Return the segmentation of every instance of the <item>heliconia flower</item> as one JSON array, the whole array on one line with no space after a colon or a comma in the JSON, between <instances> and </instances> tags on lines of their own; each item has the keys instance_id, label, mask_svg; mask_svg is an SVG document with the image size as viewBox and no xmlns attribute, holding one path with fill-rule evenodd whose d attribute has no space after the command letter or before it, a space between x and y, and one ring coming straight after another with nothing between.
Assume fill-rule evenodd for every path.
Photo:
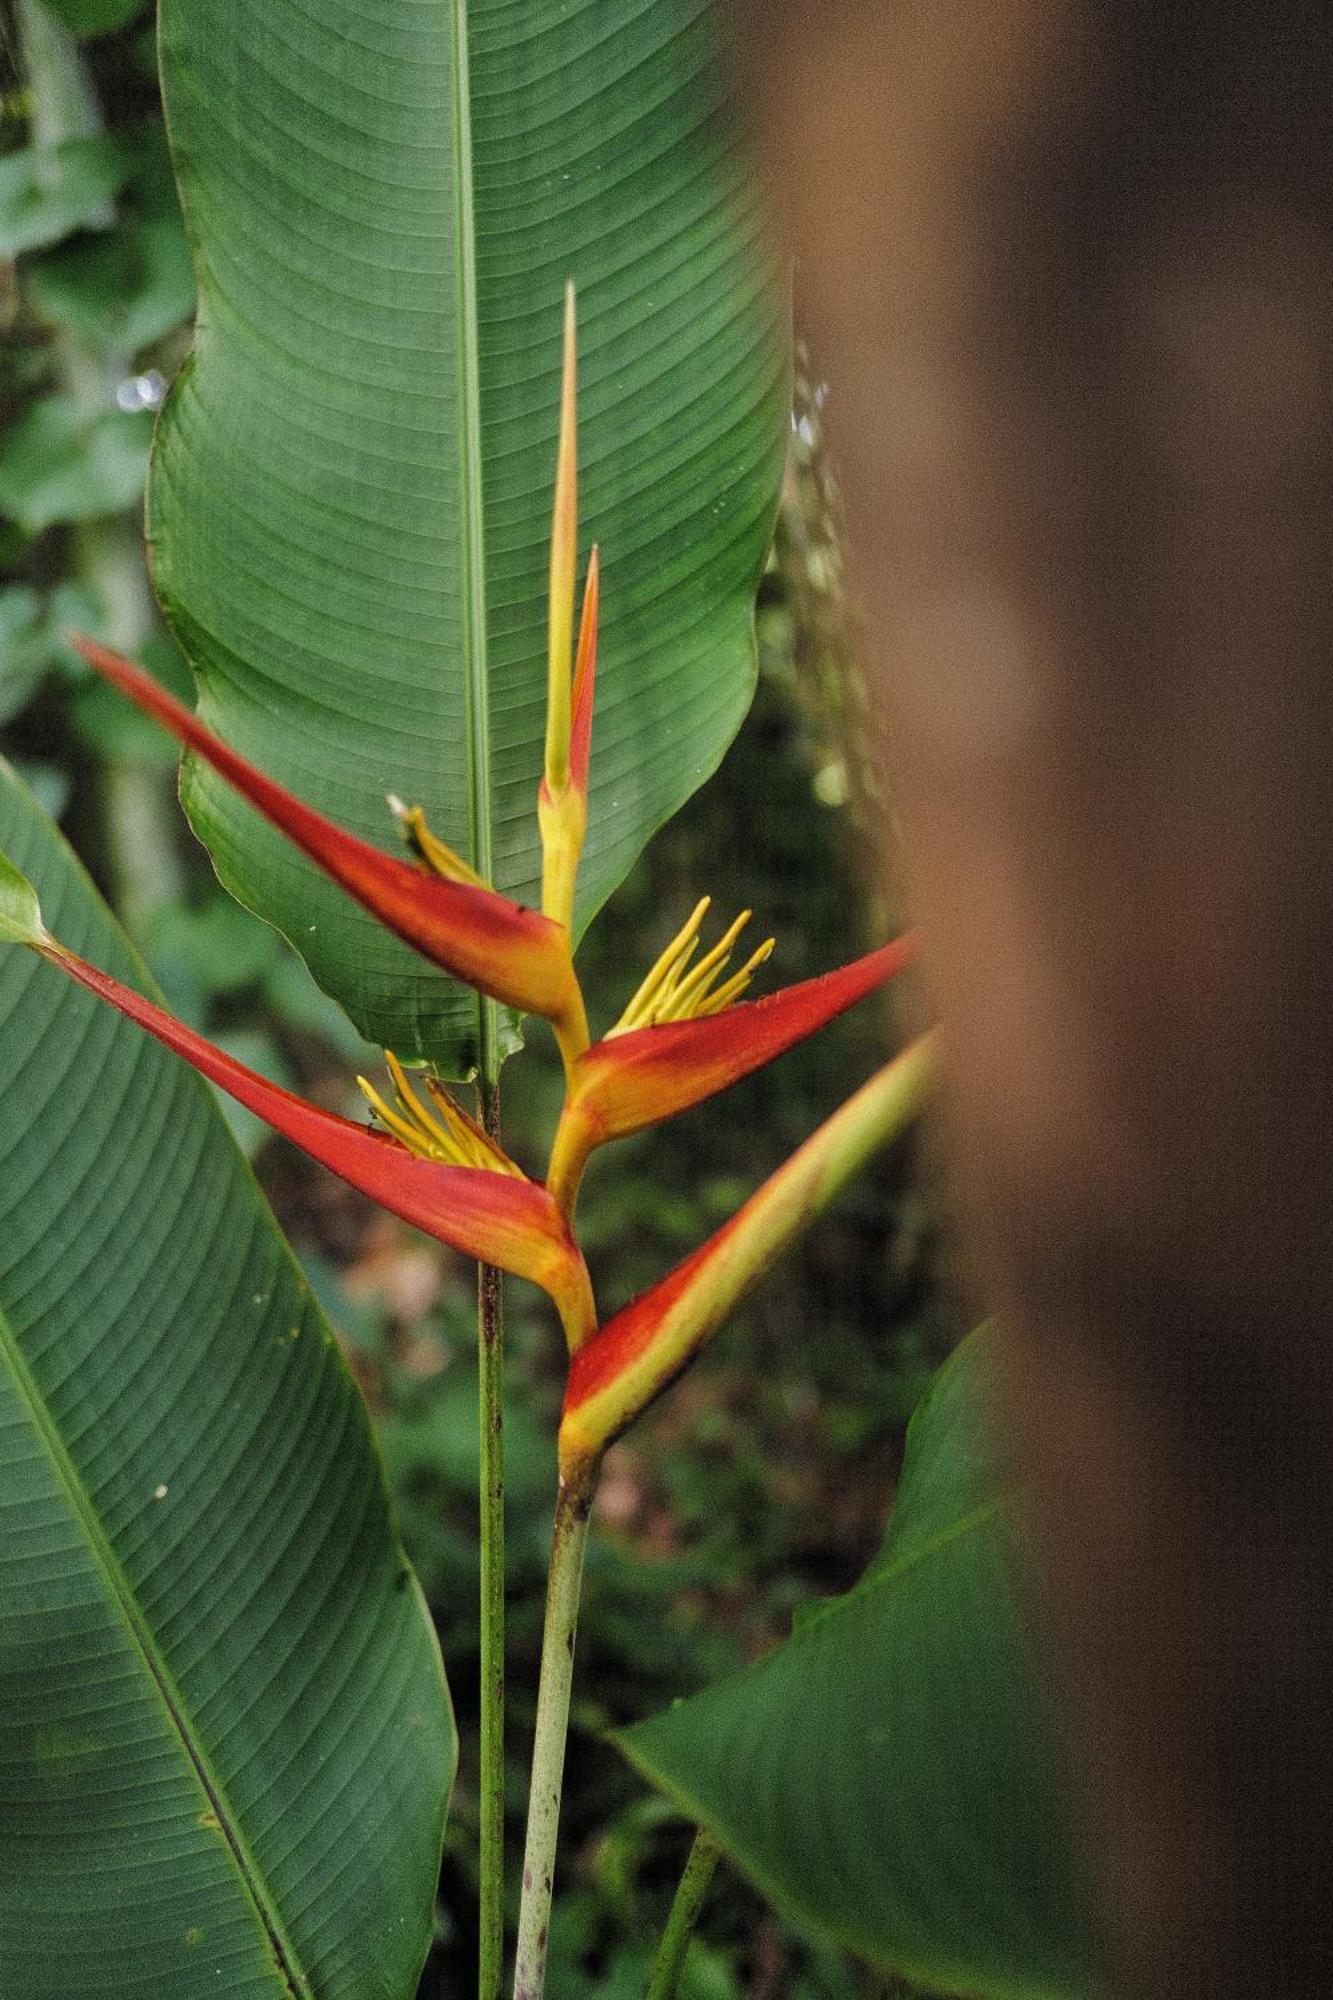
<instances>
[{"instance_id":1,"label":"heliconia flower","mask_svg":"<svg viewBox=\"0 0 1333 2000\"><path fill-rule=\"evenodd\" d=\"M538 818L543 850L542 913L571 930L576 877L587 827L588 765L595 676L599 585L598 550L592 549L585 585L576 657L572 648L577 545L576 387L574 291L566 287L561 407L550 555L548 651L548 690L544 767L538 795Z\"/></svg>"},{"instance_id":2,"label":"heliconia flower","mask_svg":"<svg viewBox=\"0 0 1333 2000\"><path fill-rule=\"evenodd\" d=\"M450 1100L445 1100L464 1129L458 1139L443 1138L435 1149L385 1136L311 1104L256 1073L180 1023L155 1004L62 946L46 931L32 886L0 855L0 941L22 943L144 1029L303 1150L391 1212L461 1253L531 1280L553 1297L572 1349L590 1337L596 1323L588 1270L566 1221L546 1189L528 1179Z\"/></svg>"},{"instance_id":3,"label":"heliconia flower","mask_svg":"<svg viewBox=\"0 0 1333 2000\"><path fill-rule=\"evenodd\" d=\"M856 1093L755 1193L739 1212L681 1266L618 1313L573 1355L558 1438L561 1477L571 1489L585 1489L603 1452L689 1362L743 1296L757 1283L778 1257L811 1224L872 1153L904 1128L923 1105L934 1067L933 1036L925 1036L910 1045Z\"/></svg>"},{"instance_id":4,"label":"heliconia flower","mask_svg":"<svg viewBox=\"0 0 1333 2000\"><path fill-rule=\"evenodd\" d=\"M382 923L433 962L485 994L552 1021L567 1067L588 1043L586 1016L565 929L539 912L519 906L478 881L474 873L459 861L460 873L441 870L438 857L451 854L439 841L429 870L384 853L294 797L215 736L196 716L142 669L83 635L71 634L71 642L91 666L208 763L324 871Z\"/></svg>"},{"instance_id":5,"label":"heliconia flower","mask_svg":"<svg viewBox=\"0 0 1333 2000\"><path fill-rule=\"evenodd\" d=\"M837 1016L904 968L915 957L919 939L911 932L835 971L738 1005L737 998L771 948L771 939L752 954L739 972L725 979L728 954L745 919L739 917L716 946L693 966L691 957L707 902L704 898L648 975L614 1030L579 1056L570 1073L566 1101L552 1150L548 1187L569 1215L591 1150L696 1105L769 1062Z\"/></svg>"},{"instance_id":6,"label":"heliconia flower","mask_svg":"<svg viewBox=\"0 0 1333 2000\"><path fill-rule=\"evenodd\" d=\"M393 1084L396 1106L390 1106L379 1092L363 1075L356 1081L382 1126L418 1157L524 1178L522 1171L478 1121L472 1118L435 1079L425 1076L422 1083L434 1109L428 1109L413 1090L403 1066L390 1050L384 1054Z\"/></svg>"}]
</instances>

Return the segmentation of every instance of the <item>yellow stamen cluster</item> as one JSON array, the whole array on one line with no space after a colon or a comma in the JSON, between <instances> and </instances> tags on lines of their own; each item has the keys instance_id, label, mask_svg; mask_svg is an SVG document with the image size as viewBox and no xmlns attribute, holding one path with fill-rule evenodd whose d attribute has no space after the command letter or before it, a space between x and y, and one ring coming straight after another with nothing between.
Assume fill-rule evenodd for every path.
<instances>
[{"instance_id":1,"label":"yellow stamen cluster","mask_svg":"<svg viewBox=\"0 0 1333 2000\"><path fill-rule=\"evenodd\" d=\"M470 1116L430 1076L422 1079L434 1109L433 1113L413 1090L401 1063L392 1052L385 1050L385 1059L394 1087L395 1109L363 1075L356 1078L378 1121L414 1155L448 1164L502 1173L522 1179L521 1171Z\"/></svg>"},{"instance_id":2,"label":"yellow stamen cluster","mask_svg":"<svg viewBox=\"0 0 1333 2000\"><path fill-rule=\"evenodd\" d=\"M423 809L419 806L408 807L392 793L386 800L399 823L406 841L413 852L432 872L444 879L475 888L485 888L489 886L481 875L434 834L427 825Z\"/></svg>"},{"instance_id":3,"label":"yellow stamen cluster","mask_svg":"<svg viewBox=\"0 0 1333 2000\"><path fill-rule=\"evenodd\" d=\"M755 971L771 954L775 941L771 937L758 947L738 971L718 985L728 965L736 940L752 913L744 910L715 945L694 963L701 925L712 899L703 897L686 923L660 956L610 1033L610 1037L653 1025L714 1015L731 1005L747 988Z\"/></svg>"}]
</instances>

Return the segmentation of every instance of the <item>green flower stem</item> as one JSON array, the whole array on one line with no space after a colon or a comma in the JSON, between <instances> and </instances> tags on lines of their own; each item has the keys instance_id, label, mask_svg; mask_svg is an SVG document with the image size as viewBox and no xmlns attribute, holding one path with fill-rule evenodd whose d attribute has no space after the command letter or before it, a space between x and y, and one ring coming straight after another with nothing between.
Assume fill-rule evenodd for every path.
<instances>
[{"instance_id":1,"label":"green flower stem","mask_svg":"<svg viewBox=\"0 0 1333 2000\"><path fill-rule=\"evenodd\" d=\"M674 2000L690 1943L721 1852L710 1834L701 1827L695 1835L665 1927L647 1994L647 2000Z\"/></svg>"},{"instance_id":2,"label":"green flower stem","mask_svg":"<svg viewBox=\"0 0 1333 2000\"><path fill-rule=\"evenodd\" d=\"M480 1502L480 1660L479 1839L480 1891L479 2000L500 2000L504 1977L505 1561L503 1279L499 1269L482 1265L478 1278ZM481 1121L489 1135L498 1140L500 1123L499 1068L493 1035L483 1044L483 1072L479 1087Z\"/></svg>"},{"instance_id":3,"label":"green flower stem","mask_svg":"<svg viewBox=\"0 0 1333 2000\"><path fill-rule=\"evenodd\" d=\"M54 145L73 137L86 136L101 129L101 115L88 68L75 38L39 0L16 0L14 19L29 96L29 126L32 143L41 146Z\"/></svg>"},{"instance_id":4,"label":"green flower stem","mask_svg":"<svg viewBox=\"0 0 1333 2000\"><path fill-rule=\"evenodd\" d=\"M185 883L178 842L175 768L121 757L105 758L101 774L104 819L115 909L133 935L142 939L152 918L167 905L184 899ZM155 619L142 552L142 534L135 516L127 514L82 524L72 531L73 569L102 612L101 629L112 646L135 658L154 630Z\"/></svg>"},{"instance_id":5,"label":"green flower stem","mask_svg":"<svg viewBox=\"0 0 1333 2000\"><path fill-rule=\"evenodd\" d=\"M575 1487L561 1482L556 1506L550 1562L528 1814L513 2000L540 2000L543 1993L578 1611L594 1479L594 1474Z\"/></svg>"}]
</instances>

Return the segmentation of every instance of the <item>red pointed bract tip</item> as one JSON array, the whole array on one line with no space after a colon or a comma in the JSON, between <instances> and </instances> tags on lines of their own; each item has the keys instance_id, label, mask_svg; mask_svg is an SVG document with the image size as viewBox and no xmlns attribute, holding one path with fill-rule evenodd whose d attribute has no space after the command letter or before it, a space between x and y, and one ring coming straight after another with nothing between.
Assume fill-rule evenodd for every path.
<instances>
[{"instance_id":1,"label":"red pointed bract tip","mask_svg":"<svg viewBox=\"0 0 1333 2000\"><path fill-rule=\"evenodd\" d=\"M610 1036L591 1046L575 1064L567 1103L554 1144L548 1185L568 1213L588 1156L597 1145L632 1133L695 1106L778 1057L897 974L914 959L920 946L918 933L909 933L835 971L754 1000L735 1003L712 1015L664 1023Z\"/></svg>"},{"instance_id":2,"label":"red pointed bract tip","mask_svg":"<svg viewBox=\"0 0 1333 2000\"><path fill-rule=\"evenodd\" d=\"M548 743L548 767L539 784L537 807L543 858L541 911L569 935L572 930L577 873L587 831L587 788L595 677L599 592L599 559L596 547L591 552L584 592L572 689L565 687L564 696L566 738L562 738L566 772L562 782L554 786L550 776L551 757Z\"/></svg>"},{"instance_id":3,"label":"red pointed bract tip","mask_svg":"<svg viewBox=\"0 0 1333 2000\"><path fill-rule=\"evenodd\" d=\"M600 569L599 548L595 545L591 548L585 581L578 639L572 698L573 708L570 749L570 775L575 790L586 799L589 773L591 733L594 702L600 590Z\"/></svg>"},{"instance_id":4,"label":"red pointed bract tip","mask_svg":"<svg viewBox=\"0 0 1333 2000\"><path fill-rule=\"evenodd\" d=\"M256 1073L179 1022L142 995L55 943L42 946L42 955L93 994L136 1023L305 1152L392 1213L464 1255L501 1268L539 1285L555 1299L573 1346L588 1337L595 1320L586 1268L566 1223L549 1194L536 1183L505 1173L448 1165L415 1157L390 1139L311 1104Z\"/></svg>"},{"instance_id":5,"label":"red pointed bract tip","mask_svg":"<svg viewBox=\"0 0 1333 2000\"><path fill-rule=\"evenodd\" d=\"M582 1003L564 931L537 912L520 906L492 890L447 880L384 852L347 831L289 793L220 740L196 716L142 669L82 635L72 634L71 640L87 663L215 769L318 866L391 931L449 973L503 1003L563 1024L570 1043L586 1042Z\"/></svg>"},{"instance_id":6,"label":"red pointed bract tip","mask_svg":"<svg viewBox=\"0 0 1333 2000\"><path fill-rule=\"evenodd\" d=\"M903 1129L924 1103L933 1068L932 1037L923 1037L902 1052L827 1120L713 1237L673 1272L612 1318L573 1356L559 1434L561 1475L571 1481L585 1477L609 1444L670 1384L738 1303L823 1210L872 1153Z\"/></svg>"}]
</instances>

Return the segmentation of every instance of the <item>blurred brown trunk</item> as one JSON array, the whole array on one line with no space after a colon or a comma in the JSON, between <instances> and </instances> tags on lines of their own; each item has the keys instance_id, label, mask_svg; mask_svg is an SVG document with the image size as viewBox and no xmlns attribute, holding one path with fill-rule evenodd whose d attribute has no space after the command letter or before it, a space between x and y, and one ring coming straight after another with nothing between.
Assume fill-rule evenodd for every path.
<instances>
[{"instance_id":1,"label":"blurred brown trunk","mask_svg":"<svg viewBox=\"0 0 1333 2000\"><path fill-rule=\"evenodd\" d=\"M953 1140L979 1274L1010 1314L1013 1415L1037 1484L1037 1528L1070 1675L1082 1774L1126 1993L1280 2000L1326 1991L1333 1964L1333 1062L1333 735L1330 369L1333 22L1319 0L1183 7L1042 0L774 0L739 10L755 122L796 253L801 319L825 375L891 779L951 1050Z\"/></svg>"}]
</instances>

